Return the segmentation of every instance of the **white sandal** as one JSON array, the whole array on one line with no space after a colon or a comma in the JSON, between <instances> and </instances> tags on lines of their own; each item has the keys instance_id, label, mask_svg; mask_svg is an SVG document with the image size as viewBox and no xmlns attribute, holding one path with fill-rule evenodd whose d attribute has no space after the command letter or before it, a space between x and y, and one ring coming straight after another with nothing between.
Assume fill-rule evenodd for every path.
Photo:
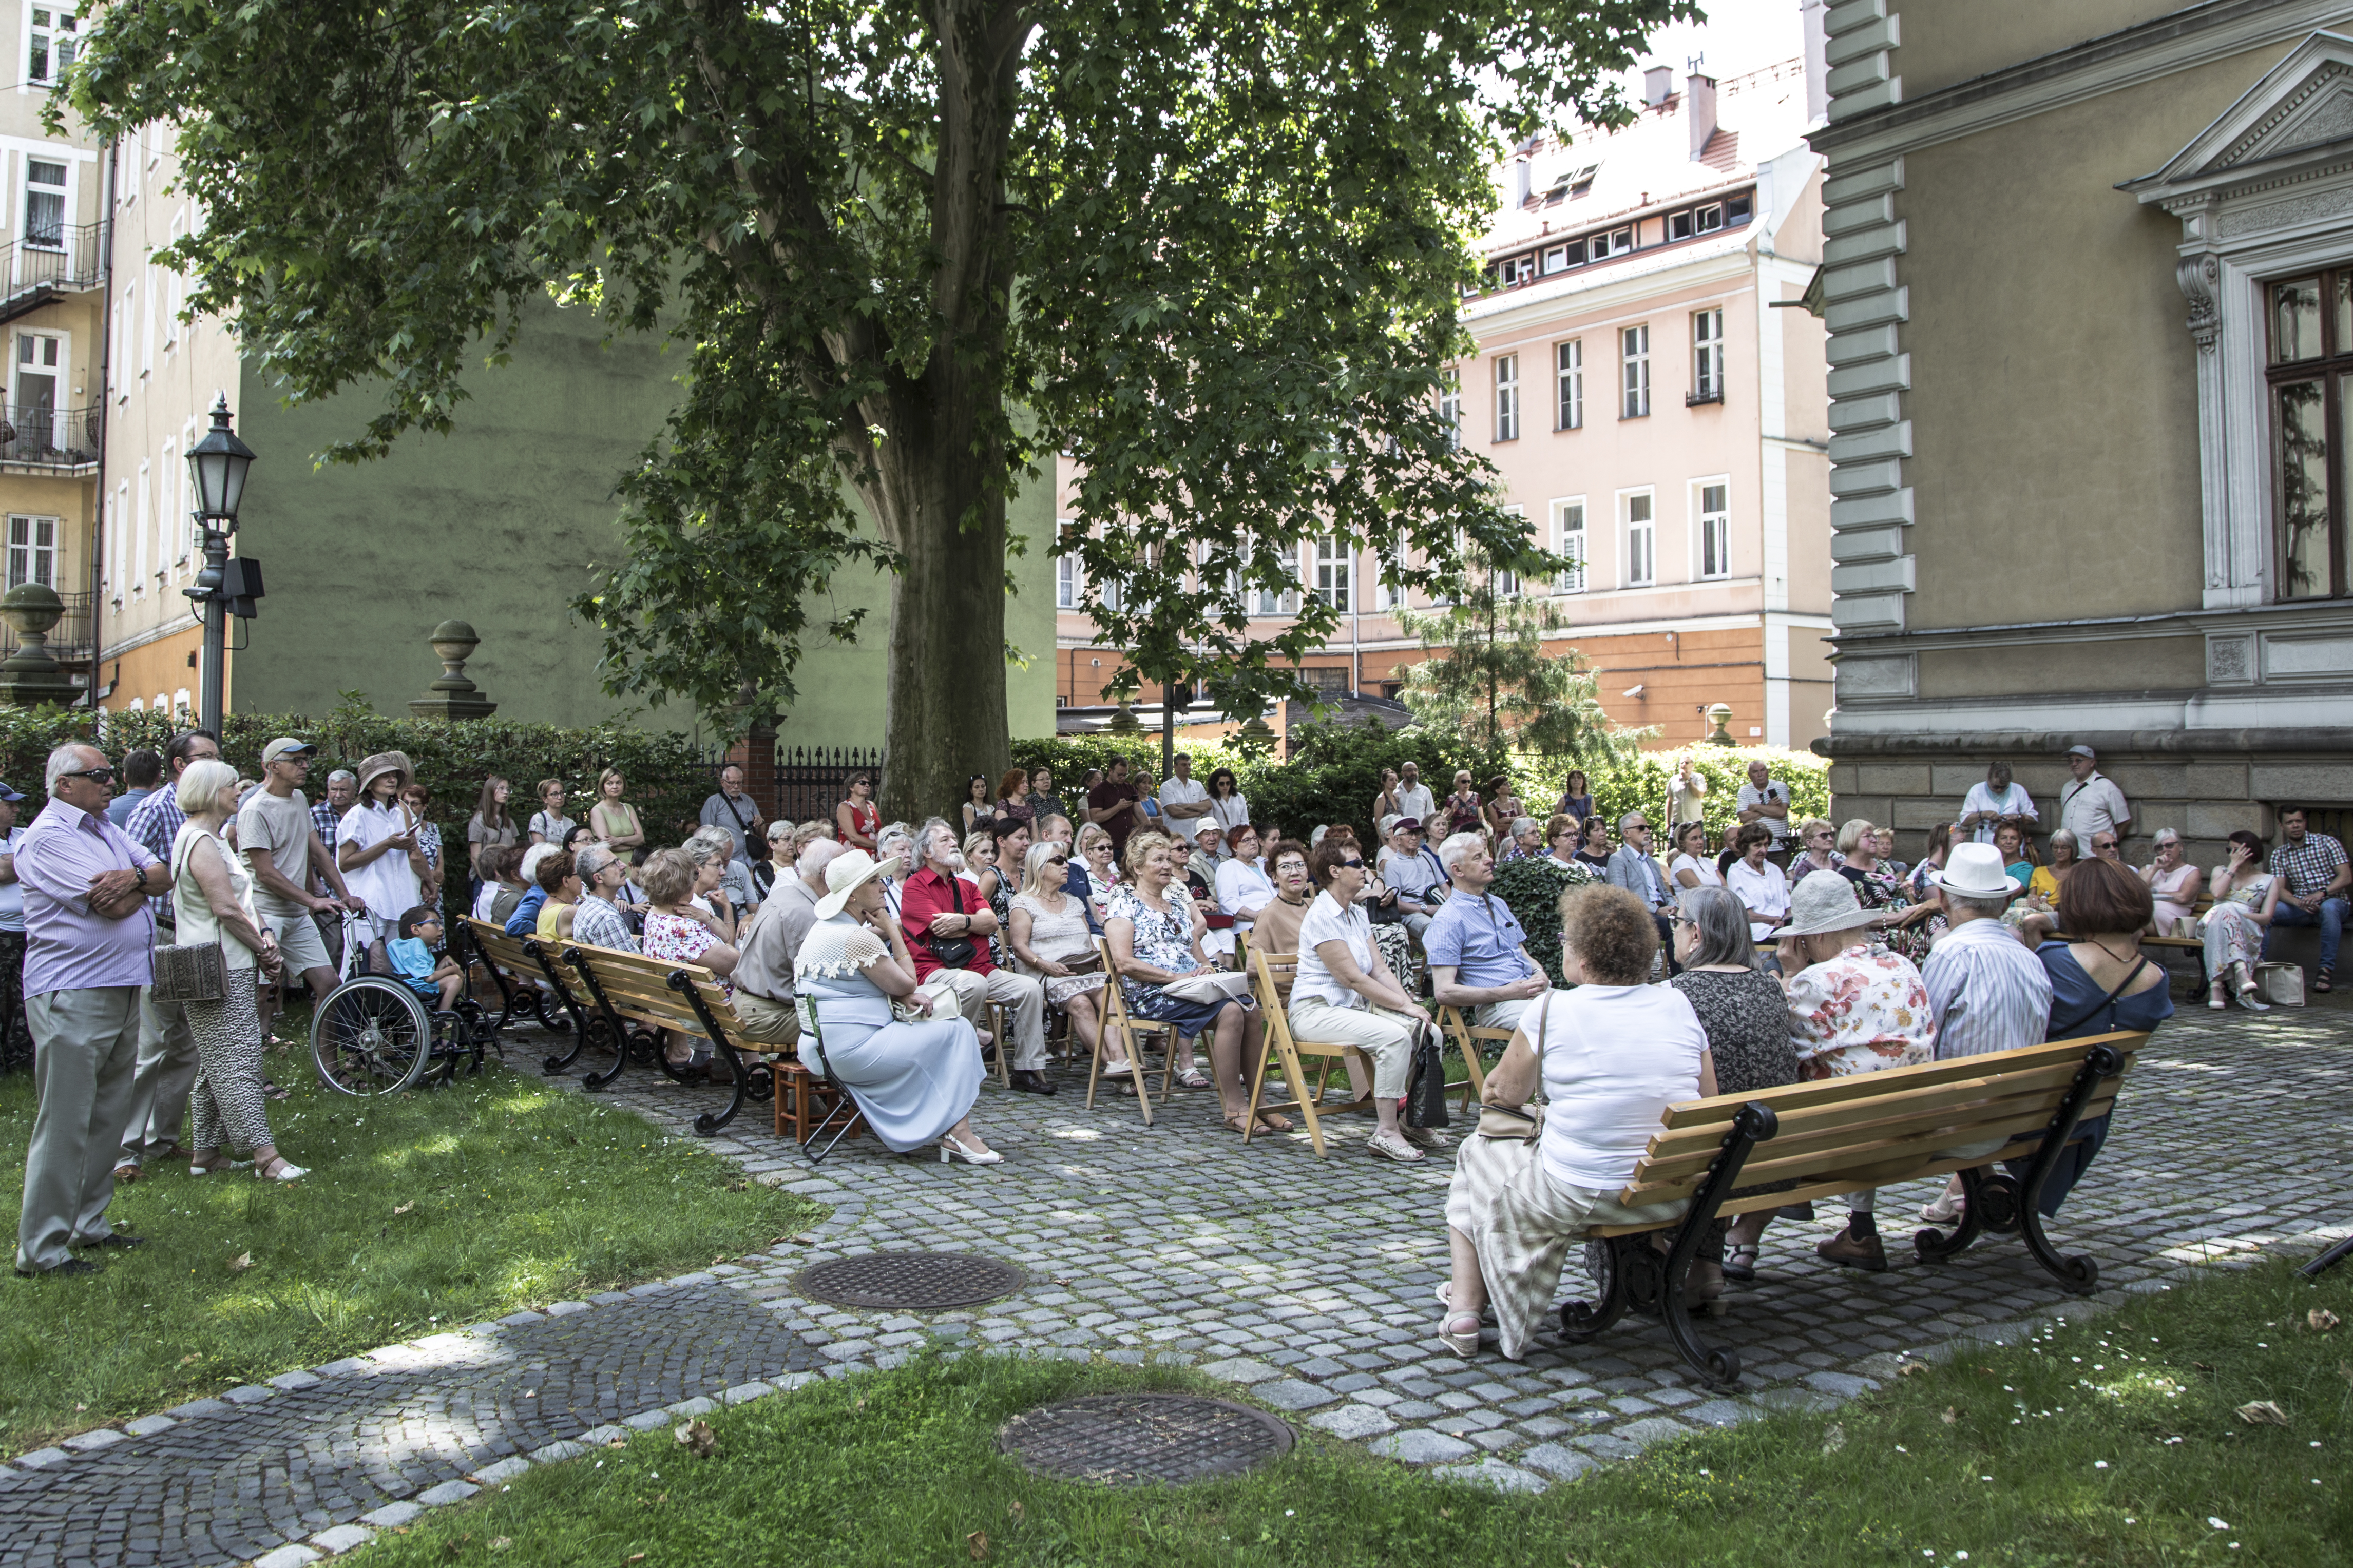
<instances>
[{"instance_id":1,"label":"white sandal","mask_svg":"<svg viewBox=\"0 0 2353 1568\"><path fill-rule=\"evenodd\" d=\"M1468 1360L1477 1355L1480 1342L1479 1318L1468 1312L1450 1313L1439 1324L1438 1336L1441 1347L1456 1357Z\"/></svg>"}]
</instances>

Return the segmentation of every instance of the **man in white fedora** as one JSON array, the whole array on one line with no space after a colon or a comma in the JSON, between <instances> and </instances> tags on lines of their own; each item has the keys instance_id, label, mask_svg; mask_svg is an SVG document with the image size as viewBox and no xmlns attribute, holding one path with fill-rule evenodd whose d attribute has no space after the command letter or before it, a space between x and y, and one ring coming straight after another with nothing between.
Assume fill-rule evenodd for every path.
<instances>
[{"instance_id":1,"label":"man in white fedora","mask_svg":"<svg viewBox=\"0 0 2353 1568\"><path fill-rule=\"evenodd\" d=\"M2042 963L2000 919L2021 885L2006 873L1999 849L1988 843L1955 845L1945 868L1928 879L1943 891L1950 928L1938 939L1922 971L1936 1028L1936 1058L1945 1059L2012 1049L2042 1042L2052 1003L2052 984ZM1932 1225L1950 1225L1960 1219L1963 1190L1957 1175L1942 1197L1921 1209L1921 1217Z\"/></svg>"},{"instance_id":2,"label":"man in white fedora","mask_svg":"<svg viewBox=\"0 0 2353 1568\"><path fill-rule=\"evenodd\" d=\"M1909 961L1872 939L1874 913L1862 909L1852 882L1835 871L1814 871L1800 879L1792 892L1790 915L1780 947L1789 1026L1805 1079L1818 1080L1933 1061L1936 1026L1919 973ZM1838 1265L1882 1272L1888 1267L1874 1220L1875 1191L1862 1190L1846 1194L1851 1221L1839 1235L1817 1245L1818 1256Z\"/></svg>"}]
</instances>

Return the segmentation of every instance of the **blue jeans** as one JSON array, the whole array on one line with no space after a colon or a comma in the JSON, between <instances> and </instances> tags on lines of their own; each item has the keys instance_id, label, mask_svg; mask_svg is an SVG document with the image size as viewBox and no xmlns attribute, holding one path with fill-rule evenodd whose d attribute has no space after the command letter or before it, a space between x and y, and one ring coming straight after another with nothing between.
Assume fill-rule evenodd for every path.
<instances>
[{"instance_id":1,"label":"blue jeans","mask_svg":"<svg viewBox=\"0 0 2353 1568\"><path fill-rule=\"evenodd\" d=\"M2333 971L2348 908L2348 900L2343 897L2325 899L2318 912L2310 912L2288 902L2284 894L2275 906L2273 931L2284 926L2304 927L2317 926L2321 931L2317 968L2323 972ZM2268 931L2266 937L2266 957L2270 947Z\"/></svg>"}]
</instances>

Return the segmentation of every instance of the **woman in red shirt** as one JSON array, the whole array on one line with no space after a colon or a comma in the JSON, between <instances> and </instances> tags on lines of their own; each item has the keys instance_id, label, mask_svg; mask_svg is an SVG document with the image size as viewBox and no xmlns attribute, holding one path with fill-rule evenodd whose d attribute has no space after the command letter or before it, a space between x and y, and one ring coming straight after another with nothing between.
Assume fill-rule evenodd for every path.
<instances>
[{"instance_id":1,"label":"woman in red shirt","mask_svg":"<svg viewBox=\"0 0 2353 1568\"><path fill-rule=\"evenodd\" d=\"M869 774L860 773L850 777L848 786L849 796L836 806L836 825L840 843L872 854L876 847L876 835L880 826L879 809L872 799L872 782Z\"/></svg>"}]
</instances>

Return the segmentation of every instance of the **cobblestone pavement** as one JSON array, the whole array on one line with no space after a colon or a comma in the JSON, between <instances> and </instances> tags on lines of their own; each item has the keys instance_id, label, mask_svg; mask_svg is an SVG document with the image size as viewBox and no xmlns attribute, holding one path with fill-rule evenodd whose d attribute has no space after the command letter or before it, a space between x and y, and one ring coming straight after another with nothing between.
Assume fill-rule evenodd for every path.
<instances>
[{"instance_id":1,"label":"cobblestone pavement","mask_svg":"<svg viewBox=\"0 0 2353 1568\"><path fill-rule=\"evenodd\" d=\"M750 1397L811 1374L895 1363L928 1337L1082 1359L1193 1365L1303 1423L1409 1462L1531 1489L1694 1429L1849 1397L1959 1338L2006 1339L2037 1315L2080 1310L2011 1239L1992 1238L1940 1268L1919 1265L1903 1242L1931 1184L1883 1192L1881 1211L1894 1268L1879 1277L1829 1269L1810 1250L1839 1221L1776 1224L1753 1286L1735 1287L1726 1318L1698 1320L1703 1336L1740 1352L1747 1376L1735 1394L1694 1384L1656 1321L1631 1317L1585 1346L1545 1341L1517 1366L1489 1352L1466 1364L1435 1348L1433 1287L1443 1279L1446 1156L1403 1167L1366 1154L1363 1118L1326 1123L1334 1157L1319 1162L1303 1133L1244 1147L1216 1121L1214 1095L1182 1095L1146 1130L1129 1100L1083 1106L1083 1075L1051 1100L986 1090L975 1119L1007 1163L976 1170L850 1141L817 1170L752 1107L711 1145L764 1180L835 1206L830 1220L738 1266L375 1352L105 1432L0 1467L0 1565L203 1563L254 1557L288 1568L459 1496L535 1460L567 1457L621 1420L666 1425L701 1396ZM2095 1176L2074 1194L2053 1238L2099 1262L2103 1300L2149 1289L2187 1266L2345 1235L2353 1033L2337 1010L2208 1018L2187 1008L2142 1055ZM911 1249L980 1252L1020 1265L1029 1283L1009 1299L976 1310L918 1315L840 1309L800 1298L793 1279L810 1263L851 1253ZM609 1095L681 1138L719 1091L681 1089L635 1068Z\"/></svg>"}]
</instances>

